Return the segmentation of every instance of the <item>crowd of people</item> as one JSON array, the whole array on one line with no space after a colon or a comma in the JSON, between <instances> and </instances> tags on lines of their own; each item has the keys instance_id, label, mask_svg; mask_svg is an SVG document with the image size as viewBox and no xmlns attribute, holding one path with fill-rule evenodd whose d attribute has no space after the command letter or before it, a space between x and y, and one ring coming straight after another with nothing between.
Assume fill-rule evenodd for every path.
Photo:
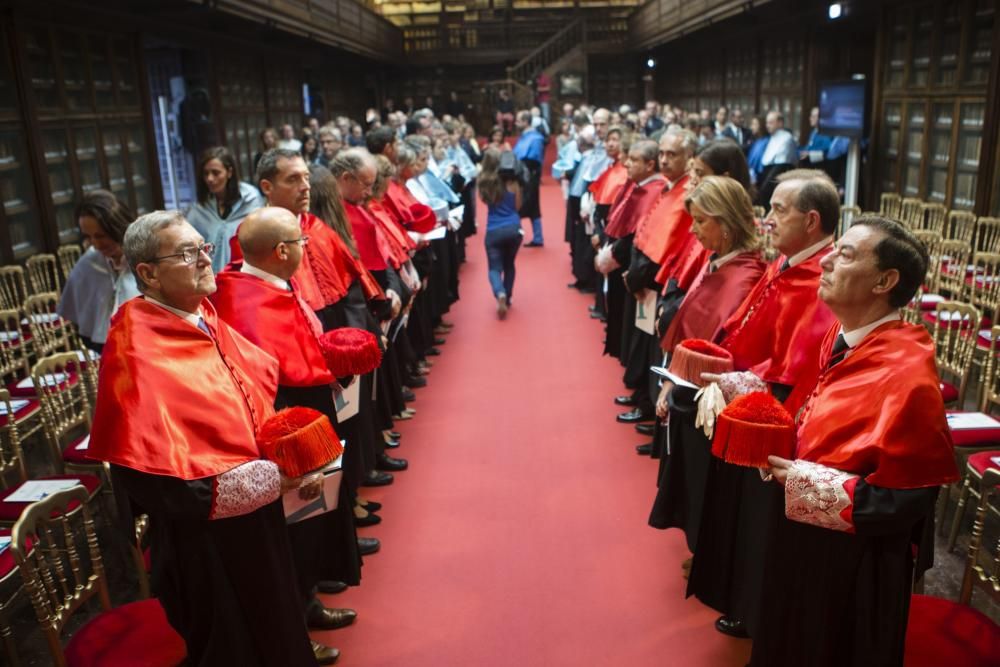
<instances>
[{"instance_id":1,"label":"crowd of people","mask_svg":"<svg viewBox=\"0 0 1000 667\"><path fill-rule=\"evenodd\" d=\"M459 273L469 238L477 233L477 192L487 211L484 240L497 316L503 320L512 304L516 258L530 220L530 247L545 246L539 192L549 133L547 95L544 108L507 110L483 144L458 112L370 110L363 125L346 120L264 130L253 176L245 180L228 148L209 148L197 162L197 200L188 211L157 211L137 218L108 191L89 192L76 210L89 247L70 275L59 311L102 358L90 456L109 463L124 525L140 514L149 515L153 585L171 624L185 639L191 664L300 665L335 663L339 651L310 640L307 631L349 626L358 612L325 606L316 596L361 584L362 559L381 549L377 538L357 536L357 527L378 525L380 505L365 498L365 487L389 485L409 462L391 454L402 444L394 423L416 416L411 403L454 327L445 317L459 297ZM928 334L899 320L926 273L927 251L902 225L883 217L861 216L835 241L841 199L831 175L814 167L839 157L839 141L813 134L799 147L776 110L746 129L739 110L692 114L651 101L641 110L563 106L552 169L565 197L564 233L576 289L595 294L589 314L605 326L604 353L621 361L626 392L613 400L627 410L616 418L650 437L637 451L658 460L650 526L683 529L692 555L682 569L689 593L720 612L718 631L754 640L752 665L901 664L911 581L931 565L934 502L938 486L957 478ZM256 440L276 408L312 408L327 417L345 446L336 508L303 522L285 523L282 497L316 498L322 478L290 475L260 454ZM770 455L750 466L712 454L722 431L737 445L750 441ZM355 348L328 348L327 333L362 331L378 354L369 367L343 361L370 356ZM798 432L793 451L769 448L780 411ZM767 203L766 219L755 218L754 201Z\"/></svg>"},{"instance_id":2,"label":"crowd of people","mask_svg":"<svg viewBox=\"0 0 1000 667\"><path fill-rule=\"evenodd\" d=\"M109 191L89 191L77 208L77 219L88 248L70 275L58 310L76 325L85 344L102 356L90 456L109 463L123 527L142 514L150 516L151 583L172 625L186 641L190 664L290 665L333 664L339 651L308 639L308 629L337 629L354 623L356 610L326 607L316 596L361 584L361 562L381 548L378 538L357 535L357 527L378 525L380 504L365 498L364 488L390 485L409 461L389 454L402 444L395 423L415 417L414 391L427 385L434 361L454 327L445 317L459 297L459 270L468 237L476 233L475 185L484 152L463 121L417 110L398 129L391 124L371 126L358 143L347 121L304 128L299 140L290 126L263 131L252 179L243 179L231 151L221 146L206 150L197 163L197 201L186 211L158 211L137 217ZM344 446L335 508L305 520L286 523L282 499L312 500L322 493L323 477L288 473L277 462L263 459L258 442L276 410L309 407L327 418ZM330 343L329 332L359 333L358 343Z\"/></svg>"},{"instance_id":3,"label":"crowd of people","mask_svg":"<svg viewBox=\"0 0 1000 667\"><path fill-rule=\"evenodd\" d=\"M621 361L625 390L613 403L628 409L616 417L651 439L637 447L637 453L657 459L649 524L658 529L680 528L692 555L677 574L687 579L687 593L721 613L714 625L721 634L753 638L753 666L902 665L911 586L933 562L933 509L939 486L958 478L934 360L934 345L924 327L902 322L900 312L921 286L928 264L928 250L899 222L875 215L860 216L838 236L840 194L829 174L817 168L841 141L811 134L808 145L799 147L775 110L766 115L767 136L743 129L741 113L720 108L714 119L649 102L640 112L565 107L553 176L561 180L566 203L565 234L575 281L568 286L596 294L590 315L605 324L604 353ZM763 220L754 215L754 200L767 204Z\"/></svg>"}]
</instances>

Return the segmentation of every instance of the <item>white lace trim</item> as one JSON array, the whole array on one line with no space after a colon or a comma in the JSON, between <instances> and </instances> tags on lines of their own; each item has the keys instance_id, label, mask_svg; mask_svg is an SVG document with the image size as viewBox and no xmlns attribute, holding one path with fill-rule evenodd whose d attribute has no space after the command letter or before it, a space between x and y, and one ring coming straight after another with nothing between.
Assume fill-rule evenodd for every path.
<instances>
[{"instance_id":1,"label":"white lace trim","mask_svg":"<svg viewBox=\"0 0 1000 667\"><path fill-rule=\"evenodd\" d=\"M842 518L842 512L854 503L843 486L847 481L858 476L833 468L797 459L789 469L785 483L785 514L788 519L833 530L846 531L852 529L852 524Z\"/></svg>"},{"instance_id":2,"label":"white lace trim","mask_svg":"<svg viewBox=\"0 0 1000 667\"><path fill-rule=\"evenodd\" d=\"M768 391L768 387L767 383L748 370L741 372L730 372L721 374L719 382L719 386L727 403L732 401L735 398L742 395L762 391Z\"/></svg>"},{"instance_id":3,"label":"white lace trim","mask_svg":"<svg viewBox=\"0 0 1000 667\"><path fill-rule=\"evenodd\" d=\"M256 460L241 465L216 477L213 492L212 508L209 519L221 519L248 514L279 498L281 490L281 479L278 467L272 461Z\"/></svg>"}]
</instances>

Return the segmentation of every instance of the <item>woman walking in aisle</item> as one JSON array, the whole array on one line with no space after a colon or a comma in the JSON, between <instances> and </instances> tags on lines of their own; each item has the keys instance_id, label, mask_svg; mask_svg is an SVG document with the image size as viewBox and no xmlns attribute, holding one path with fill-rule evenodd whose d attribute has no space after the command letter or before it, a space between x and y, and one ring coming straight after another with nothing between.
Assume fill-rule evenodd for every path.
<instances>
[{"instance_id":1,"label":"woman walking in aisle","mask_svg":"<svg viewBox=\"0 0 1000 667\"><path fill-rule=\"evenodd\" d=\"M497 315L500 320L504 319L510 306L515 275L515 259L523 239L519 212L522 202L521 184L514 172L500 172L501 152L493 147L485 151L482 162L482 170L478 178L480 196L488 209L485 243L488 263L488 276L493 293L497 301Z\"/></svg>"}]
</instances>

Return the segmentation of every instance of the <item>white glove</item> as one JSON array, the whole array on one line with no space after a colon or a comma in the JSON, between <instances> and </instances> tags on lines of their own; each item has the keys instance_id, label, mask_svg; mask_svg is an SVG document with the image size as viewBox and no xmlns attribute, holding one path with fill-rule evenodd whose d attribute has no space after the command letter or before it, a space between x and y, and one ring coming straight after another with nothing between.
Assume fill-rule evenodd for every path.
<instances>
[{"instance_id":1,"label":"white glove","mask_svg":"<svg viewBox=\"0 0 1000 667\"><path fill-rule=\"evenodd\" d=\"M711 441L717 416L722 412L726 405L726 401L718 384L712 382L698 391L695 397L697 404L695 427L701 427L707 438Z\"/></svg>"},{"instance_id":2,"label":"white glove","mask_svg":"<svg viewBox=\"0 0 1000 667\"><path fill-rule=\"evenodd\" d=\"M595 269L601 274L606 275L615 270L620 268L620 264L616 261L612 253L610 244L605 244L598 252L595 258Z\"/></svg>"},{"instance_id":3,"label":"white glove","mask_svg":"<svg viewBox=\"0 0 1000 667\"><path fill-rule=\"evenodd\" d=\"M580 217L585 220L591 219L596 206L592 195L590 192L586 192L581 198L580 207Z\"/></svg>"}]
</instances>

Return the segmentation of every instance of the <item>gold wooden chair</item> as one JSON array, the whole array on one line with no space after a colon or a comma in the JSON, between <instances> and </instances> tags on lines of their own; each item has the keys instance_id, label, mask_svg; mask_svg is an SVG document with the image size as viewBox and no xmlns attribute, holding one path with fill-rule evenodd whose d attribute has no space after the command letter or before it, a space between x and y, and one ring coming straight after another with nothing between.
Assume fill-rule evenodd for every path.
<instances>
[{"instance_id":1,"label":"gold wooden chair","mask_svg":"<svg viewBox=\"0 0 1000 667\"><path fill-rule=\"evenodd\" d=\"M937 277L935 283L936 292L953 300L961 300L967 289L966 280L968 276L971 257L971 247L967 241L945 239L938 245Z\"/></svg>"},{"instance_id":2,"label":"gold wooden chair","mask_svg":"<svg viewBox=\"0 0 1000 667\"><path fill-rule=\"evenodd\" d=\"M994 449L977 452L969 456L965 465L965 472L957 505L951 524L947 544L947 550L952 553L956 544L961 525L965 517L965 511L969 496L974 497L977 501L981 500L983 477L990 473L997 475L1000 482L1000 468L991 462L993 457L1000 457L1000 450ZM989 503L985 504L995 515L1000 516L1000 508ZM995 572L994 576L1000 573Z\"/></svg>"},{"instance_id":3,"label":"gold wooden chair","mask_svg":"<svg viewBox=\"0 0 1000 667\"><path fill-rule=\"evenodd\" d=\"M977 252L1000 253L1000 218L994 217L980 217L977 222L976 243Z\"/></svg>"},{"instance_id":4,"label":"gold wooden chair","mask_svg":"<svg viewBox=\"0 0 1000 667\"><path fill-rule=\"evenodd\" d=\"M141 651L144 665L180 665L186 656L184 641L169 625L159 601L151 598L112 609L102 557L94 522L87 504L88 496L86 489L76 486L52 494L31 505L13 527L12 549L39 624L46 637L54 665L58 667L82 664L131 664L136 658L135 650ZM95 596L103 611L76 631L64 648L60 637L72 615Z\"/></svg>"},{"instance_id":5,"label":"gold wooden chair","mask_svg":"<svg viewBox=\"0 0 1000 667\"><path fill-rule=\"evenodd\" d=\"M69 352L79 348L76 335L71 322L58 316L56 310L59 298L56 292L46 292L28 297L25 301L24 308L26 323L32 335L35 354L40 358L58 352Z\"/></svg>"},{"instance_id":6,"label":"gold wooden chair","mask_svg":"<svg viewBox=\"0 0 1000 667\"><path fill-rule=\"evenodd\" d=\"M58 262L56 256L48 253L41 253L29 257L25 264L29 286L34 294L53 292L57 294L61 293L61 279Z\"/></svg>"},{"instance_id":7,"label":"gold wooden chair","mask_svg":"<svg viewBox=\"0 0 1000 667\"><path fill-rule=\"evenodd\" d=\"M28 438L41 430L43 426L40 402L33 395L33 389L26 393L21 393L16 385L23 384L30 376L29 358L31 354L31 338L22 330L20 312L16 310L0 310L0 385L9 387L9 393L20 394L11 404L11 412L7 412L6 405L0 412L0 426L6 425L7 421L13 419L17 424L19 434L23 438Z\"/></svg>"},{"instance_id":8,"label":"gold wooden chair","mask_svg":"<svg viewBox=\"0 0 1000 667\"><path fill-rule=\"evenodd\" d=\"M901 199L899 195L895 193L883 193L880 197L880 206L879 211L880 215L898 220L900 215L901 203Z\"/></svg>"},{"instance_id":9,"label":"gold wooden chair","mask_svg":"<svg viewBox=\"0 0 1000 667\"><path fill-rule=\"evenodd\" d=\"M949 211L947 218L944 237L948 239L963 241L971 245L975 234L976 222L976 216L968 211Z\"/></svg>"},{"instance_id":10,"label":"gold wooden chair","mask_svg":"<svg viewBox=\"0 0 1000 667\"><path fill-rule=\"evenodd\" d=\"M926 203L922 205L921 218L921 229L936 232L940 235L944 232L947 210L944 205L937 203Z\"/></svg>"},{"instance_id":11,"label":"gold wooden chair","mask_svg":"<svg viewBox=\"0 0 1000 667\"><path fill-rule=\"evenodd\" d=\"M929 292L933 292L937 290L937 280L940 269L941 257L940 245L942 241L940 233L934 231L924 230L913 230L913 236L922 242L928 251L929 259L926 276L923 287Z\"/></svg>"},{"instance_id":12,"label":"gold wooden chair","mask_svg":"<svg viewBox=\"0 0 1000 667\"><path fill-rule=\"evenodd\" d=\"M145 537L149 526L149 517L146 513L134 519L134 541L130 546L130 551L136 570L138 581L138 598L147 600L151 595L151 591L144 544Z\"/></svg>"},{"instance_id":13,"label":"gold wooden chair","mask_svg":"<svg viewBox=\"0 0 1000 667\"><path fill-rule=\"evenodd\" d=\"M68 278L72 269L82 256L83 251L80 245L74 244L60 245L57 251L57 255L59 264L64 280Z\"/></svg>"},{"instance_id":14,"label":"gold wooden chair","mask_svg":"<svg viewBox=\"0 0 1000 667\"><path fill-rule=\"evenodd\" d=\"M922 209L924 202L917 198L912 198L908 197L901 200L900 207L900 214L898 220L912 230L921 228L922 222Z\"/></svg>"},{"instance_id":15,"label":"gold wooden chair","mask_svg":"<svg viewBox=\"0 0 1000 667\"><path fill-rule=\"evenodd\" d=\"M857 206L842 206L840 211L841 229L845 230L850 227L854 220L862 215L862 210Z\"/></svg>"},{"instance_id":16,"label":"gold wooden chair","mask_svg":"<svg viewBox=\"0 0 1000 667\"><path fill-rule=\"evenodd\" d=\"M33 367L31 377L42 407L42 419L47 440L60 471L82 471L101 476L104 472L104 464L87 458L90 439L91 413L87 382L84 378L87 371L75 351L41 358Z\"/></svg>"},{"instance_id":17,"label":"gold wooden chair","mask_svg":"<svg viewBox=\"0 0 1000 667\"><path fill-rule=\"evenodd\" d=\"M17 265L0 266L0 308L7 309L21 309L27 297L28 291L23 268Z\"/></svg>"},{"instance_id":18,"label":"gold wooden chair","mask_svg":"<svg viewBox=\"0 0 1000 667\"><path fill-rule=\"evenodd\" d=\"M980 310L971 305L954 301L946 301L935 306L932 334L935 345L935 354L943 399L946 404L963 405L968 386L973 357L976 348L981 318Z\"/></svg>"},{"instance_id":19,"label":"gold wooden chair","mask_svg":"<svg viewBox=\"0 0 1000 667\"><path fill-rule=\"evenodd\" d=\"M18 519L23 511L30 503L6 500L29 480L24 461L20 435L17 422L8 421L0 426L0 483L4 488L0 493L0 525L11 525ZM94 475L78 473L76 474L55 475L32 478L38 480L76 480L86 488L90 499L94 498L102 488L101 479ZM11 395L5 390L0 388L0 405L5 405L7 409L11 409Z\"/></svg>"}]
</instances>

